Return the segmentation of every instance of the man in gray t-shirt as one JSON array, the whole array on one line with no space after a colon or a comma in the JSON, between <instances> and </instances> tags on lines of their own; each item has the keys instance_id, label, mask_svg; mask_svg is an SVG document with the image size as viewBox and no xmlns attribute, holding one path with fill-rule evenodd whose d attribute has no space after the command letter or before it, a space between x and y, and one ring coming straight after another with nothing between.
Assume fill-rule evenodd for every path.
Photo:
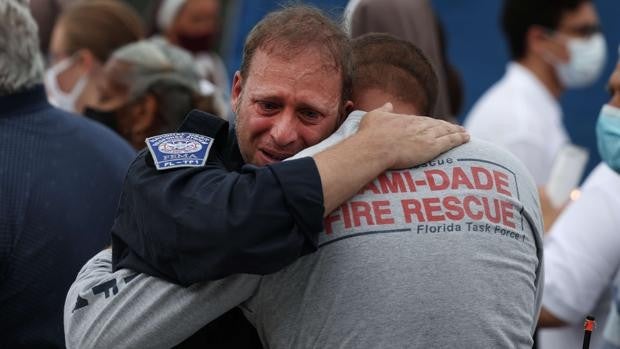
<instances>
[{"instance_id":1,"label":"man in gray t-shirt","mask_svg":"<svg viewBox=\"0 0 620 349\"><path fill-rule=\"evenodd\" d=\"M540 303L541 285L541 221L535 184L521 163L507 152L485 142L474 140L415 168L385 173L367 185L356 195L326 218L317 253L303 257L287 268L268 276L238 275L217 281L183 288L153 277L123 269L112 274L110 251L103 251L86 264L69 292L65 309L67 347L169 347L178 343L232 307L241 306L246 316L256 327L265 346L272 348L340 347L359 348L443 347L447 348L530 347ZM432 82L419 77L414 85L404 97L384 86L398 112L425 112L432 103ZM377 34L356 39L357 53L378 52L391 57L396 47L403 56L402 42ZM308 156L347 138L356 131L365 113L354 112L333 136L318 145L301 152L297 157ZM373 108L372 103L388 97L372 98L372 89L355 90L360 85L354 77L354 97L361 109ZM389 76L381 69L386 81L397 82L402 72ZM356 56L356 73L364 60ZM418 61L413 69L420 69L428 62ZM398 60L384 60L382 64L397 64ZM397 66L407 72L408 66Z\"/></svg>"}]
</instances>

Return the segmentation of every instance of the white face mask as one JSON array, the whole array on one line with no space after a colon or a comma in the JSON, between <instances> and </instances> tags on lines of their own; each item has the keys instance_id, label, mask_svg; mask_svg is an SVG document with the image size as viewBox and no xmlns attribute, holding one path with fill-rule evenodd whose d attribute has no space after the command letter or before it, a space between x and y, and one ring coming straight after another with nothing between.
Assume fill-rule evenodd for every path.
<instances>
[{"instance_id":1,"label":"white face mask","mask_svg":"<svg viewBox=\"0 0 620 349\"><path fill-rule=\"evenodd\" d=\"M57 63L47 70L45 74L45 84L49 100L51 104L61 109L71 112L76 112L76 102L84 90L88 81L86 74L82 75L71 90L67 93L61 90L58 84L58 75L60 74L70 67L73 62L73 57L68 57Z\"/></svg>"},{"instance_id":2,"label":"white face mask","mask_svg":"<svg viewBox=\"0 0 620 349\"><path fill-rule=\"evenodd\" d=\"M588 86L595 82L600 76L604 67L606 59L606 45L604 37L601 33L597 33L586 39L572 38L568 40L567 45L570 55L569 62L565 63L555 63L554 65L560 81L564 87L571 88L576 88Z\"/></svg>"}]
</instances>

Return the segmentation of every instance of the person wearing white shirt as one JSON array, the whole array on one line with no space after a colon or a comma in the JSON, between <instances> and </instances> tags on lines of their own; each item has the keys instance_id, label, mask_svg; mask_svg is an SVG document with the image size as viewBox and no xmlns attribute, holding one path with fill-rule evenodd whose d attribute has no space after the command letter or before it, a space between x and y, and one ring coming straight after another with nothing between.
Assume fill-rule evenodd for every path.
<instances>
[{"instance_id":1,"label":"person wearing white shirt","mask_svg":"<svg viewBox=\"0 0 620 349\"><path fill-rule=\"evenodd\" d=\"M589 0L569 0L549 2L534 0L506 0L502 12L502 27L507 39L512 61L508 65L505 75L479 99L466 119L465 126L472 136L481 138L505 147L523 161L533 176L540 191L543 208L552 208L543 188L547 185L554 160L560 149L570 141L562 119L562 112L558 100L565 89L587 86L597 80L604 66L606 54L605 40L600 31L599 19L593 3ZM584 321L566 317L567 313L562 312L545 301L553 291L552 281L547 280L541 316L540 326L564 326L560 329L538 331L539 347L543 349L579 347L583 332L565 324ZM545 261L548 265L545 277L554 280L559 277L554 270L553 252L546 252ZM545 230L549 229L551 223L559 211L544 209L545 219ZM564 292L571 291L572 287L569 282L559 286ZM581 239L588 239L583 230L575 230L575 234L581 234ZM599 221L593 222L589 215L583 221L598 225ZM589 193L593 189L587 189L584 196L597 195ZM574 228L575 223L559 223ZM572 208L583 214L587 214L585 210ZM550 244L549 251L559 248ZM598 180L583 189L593 187Z\"/></svg>"},{"instance_id":2,"label":"person wearing white shirt","mask_svg":"<svg viewBox=\"0 0 620 349\"><path fill-rule=\"evenodd\" d=\"M570 332L564 328L545 330L545 336L562 335L567 342L577 343L582 337L582 326L585 316L594 314L599 330L592 337L592 347L598 348L605 334L606 339L613 342L610 329L603 332L610 308L611 284L620 269L620 233L617 229L620 225L620 136L620 64L608 81L610 89L613 93L610 101L602 107L596 129L599 151L603 160L589 176L582 187L580 198L567 207L554 225L544 244L545 275L543 301L544 306L539 323L544 326L570 324Z\"/></svg>"},{"instance_id":3,"label":"person wearing white shirt","mask_svg":"<svg viewBox=\"0 0 620 349\"><path fill-rule=\"evenodd\" d=\"M604 66L606 53L606 44L600 29L598 17L593 3L588 0L574 0L556 1L552 3L533 0L506 0L503 10L502 26L508 40L512 59L503 78L489 89L477 102L466 119L465 126L473 135L505 147L525 163L540 188L548 182L553 160L563 144L570 142L562 120L562 112L558 99L565 89L586 86L594 82L599 76Z\"/></svg>"}]
</instances>

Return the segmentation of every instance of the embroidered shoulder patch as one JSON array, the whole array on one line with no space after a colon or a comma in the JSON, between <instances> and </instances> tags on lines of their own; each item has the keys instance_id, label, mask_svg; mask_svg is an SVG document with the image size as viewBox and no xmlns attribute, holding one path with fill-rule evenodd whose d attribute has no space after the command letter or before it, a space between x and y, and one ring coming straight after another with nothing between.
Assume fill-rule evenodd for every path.
<instances>
[{"instance_id":1,"label":"embroidered shoulder patch","mask_svg":"<svg viewBox=\"0 0 620 349\"><path fill-rule=\"evenodd\" d=\"M157 169L163 170L181 167L199 167L204 166L208 157L210 149L214 141L213 138L193 133L169 133L146 138L146 143L152 156Z\"/></svg>"}]
</instances>

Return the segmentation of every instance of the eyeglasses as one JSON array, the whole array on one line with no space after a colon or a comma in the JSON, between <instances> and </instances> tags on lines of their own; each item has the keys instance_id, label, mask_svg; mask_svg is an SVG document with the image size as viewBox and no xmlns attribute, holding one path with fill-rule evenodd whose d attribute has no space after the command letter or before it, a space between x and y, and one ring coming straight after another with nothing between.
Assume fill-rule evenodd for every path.
<instances>
[{"instance_id":1,"label":"eyeglasses","mask_svg":"<svg viewBox=\"0 0 620 349\"><path fill-rule=\"evenodd\" d=\"M588 37L598 33L602 32L602 28L600 24L586 24L582 25L569 27L563 27L558 31L564 32L570 34L574 36L584 37Z\"/></svg>"}]
</instances>

